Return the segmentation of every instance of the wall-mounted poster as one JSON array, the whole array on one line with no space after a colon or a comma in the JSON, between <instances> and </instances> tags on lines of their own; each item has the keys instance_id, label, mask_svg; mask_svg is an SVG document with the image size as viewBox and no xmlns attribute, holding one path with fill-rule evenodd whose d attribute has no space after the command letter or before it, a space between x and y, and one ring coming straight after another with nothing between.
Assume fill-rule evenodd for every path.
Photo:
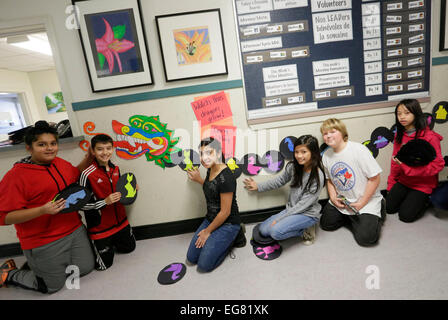
<instances>
[{"instance_id":1,"label":"wall-mounted poster","mask_svg":"<svg viewBox=\"0 0 448 320\"><path fill-rule=\"evenodd\" d=\"M221 18L219 9L172 14L160 16L156 16L156 20L164 65L166 81L171 81L218 75L227 74L227 66L225 50L222 31Z\"/></svg>"},{"instance_id":2,"label":"wall-mounted poster","mask_svg":"<svg viewBox=\"0 0 448 320\"><path fill-rule=\"evenodd\" d=\"M66 112L66 108L63 97L62 92L56 92L54 93L50 93L45 95L44 98L48 113L53 114L59 112Z\"/></svg>"},{"instance_id":3,"label":"wall-mounted poster","mask_svg":"<svg viewBox=\"0 0 448 320\"><path fill-rule=\"evenodd\" d=\"M110 0L80 1L72 0L79 11L78 21L80 38L86 62L92 90L94 92L144 85L148 85L153 83L142 20L140 13L140 7L139 0Z\"/></svg>"}]
</instances>

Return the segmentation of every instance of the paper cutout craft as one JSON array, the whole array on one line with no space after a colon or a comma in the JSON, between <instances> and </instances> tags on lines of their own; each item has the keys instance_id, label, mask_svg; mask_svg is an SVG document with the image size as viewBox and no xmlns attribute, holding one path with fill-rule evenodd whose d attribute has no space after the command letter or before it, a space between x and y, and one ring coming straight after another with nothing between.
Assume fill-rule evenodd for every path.
<instances>
[{"instance_id":1,"label":"paper cutout craft","mask_svg":"<svg viewBox=\"0 0 448 320\"><path fill-rule=\"evenodd\" d=\"M112 119L112 126L113 130L117 135L117 140L114 144L116 148L116 153L118 157L128 160L135 159L143 155L146 156L147 161L152 161L161 168L165 168L167 163L172 163L170 155L181 150L181 149L174 146L179 142L179 138L173 138L174 130L167 130L167 124L160 122L159 116L154 116L134 115L129 118L129 125L125 125Z\"/></svg>"},{"instance_id":2,"label":"paper cutout craft","mask_svg":"<svg viewBox=\"0 0 448 320\"><path fill-rule=\"evenodd\" d=\"M444 123L448 121L448 102L446 101L443 101L436 103L434 107L433 106L432 114L434 118L435 122L440 123Z\"/></svg>"},{"instance_id":3,"label":"paper cutout craft","mask_svg":"<svg viewBox=\"0 0 448 320\"><path fill-rule=\"evenodd\" d=\"M160 284L165 285L169 284L173 284L179 281L183 278L186 273L186 266L182 263L180 263L176 262L178 263L173 263L168 265L165 267L160 271L157 279Z\"/></svg>"},{"instance_id":4,"label":"paper cutout craft","mask_svg":"<svg viewBox=\"0 0 448 320\"><path fill-rule=\"evenodd\" d=\"M378 127L372 132L370 140L373 145L378 149L384 148L385 147L391 142L394 140L394 135L392 131L385 127Z\"/></svg>"},{"instance_id":5,"label":"paper cutout craft","mask_svg":"<svg viewBox=\"0 0 448 320\"><path fill-rule=\"evenodd\" d=\"M372 144L370 140L368 140L361 143L364 145L368 148L374 158L376 158L377 157L379 153L379 149L373 144Z\"/></svg>"},{"instance_id":6,"label":"paper cutout craft","mask_svg":"<svg viewBox=\"0 0 448 320\"><path fill-rule=\"evenodd\" d=\"M243 173L246 175L253 176L258 175L263 166L260 161L258 155L251 153L246 155L245 155L241 161Z\"/></svg>"},{"instance_id":7,"label":"paper cutout craft","mask_svg":"<svg viewBox=\"0 0 448 320\"><path fill-rule=\"evenodd\" d=\"M321 144L319 150L320 148L320 153L321 157L322 157L324 153L329 147L326 143L323 143Z\"/></svg>"},{"instance_id":8,"label":"paper cutout craft","mask_svg":"<svg viewBox=\"0 0 448 320\"><path fill-rule=\"evenodd\" d=\"M91 133L95 128L96 127L94 123L89 121L84 123L83 128L85 134L94 136L96 135L103 134L105 133ZM87 152L89 147L90 147L90 142L86 140L83 140L79 142L79 146L82 150Z\"/></svg>"},{"instance_id":9,"label":"paper cutout craft","mask_svg":"<svg viewBox=\"0 0 448 320\"><path fill-rule=\"evenodd\" d=\"M191 105L195 114L196 118L201 123L201 127L232 116L232 114L229 102L224 91L219 92L219 93L205 97L201 99L191 102Z\"/></svg>"},{"instance_id":10,"label":"paper cutout craft","mask_svg":"<svg viewBox=\"0 0 448 320\"><path fill-rule=\"evenodd\" d=\"M116 187L116 191L121 193L120 203L124 205L129 205L135 202L138 192L136 188L137 184L137 181L134 174L130 173L126 173L121 175L117 182Z\"/></svg>"},{"instance_id":11,"label":"paper cutout craft","mask_svg":"<svg viewBox=\"0 0 448 320\"><path fill-rule=\"evenodd\" d=\"M259 230L261 223L259 223L253 228L252 233L252 240L255 241L257 246L262 245L268 245L272 244L276 242L272 237L268 236L263 236Z\"/></svg>"},{"instance_id":12,"label":"paper cutout craft","mask_svg":"<svg viewBox=\"0 0 448 320\"><path fill-rule=\"evenodd\" d=\"M225 126L211 125L211 132L210 136L217 140L221 143L222 149L223 154L225 159L229 158L234 157L235 152L236 136L236 126Z\"/></svg>"},{"instance_id":13,"label":"paper cutout craft","mask_svg":"<svg viewBox=\"0 0 448 320\"><path fill-rule=\"evenodd\" d=\"M191 149L185 149L171 155L172 161L174 163L178 165L181 169L185 171L198 168L200 167L200 158L199 154L195 151Z\"/></svg>"},{"instance_id":14,"label":"paper cutout craft","mask_svg":"<svg viewBox=\"0 0 448 320\"><path fill-rule=\"evenodd\" d=\"M65 207L58 213L68 213L80 210L82 207L88 203L92 195L92 192L84 187L83 187L76 183L73 183L65 188L61 191L53 198L52 203L62 198L66 200Z\"/></svg>"},{"instance_id":15,"label":"paper cutout craft","mask_svg":"<svg viewBox=\"0 0 448 320\"><path fill-rule=\"evenodd\" d=\"M421 139L413 139L402 146L396 155L396 158L407 165L412 167L423 166L428 164L436 158L436 152L434 148L428 141Z\"/></svg>"},{"instance_id":16,"label":"paper cutout craft","mask_svg":"<svg viewBox=\"0 0 448 320\"><path fill-rule=\"evenodd\" d=\"M281 245L277 242L267 245L260 245L256 242L253 240L250 241L253 251L256 257L261 258L259 259L270 261L268 260L273 260L277 258L281 255L282 249Z\"/></svg>"},{"instance_id":17,"label":"paper cutout craft","mask_svg":"<svg viewBox=\"0 0 448 320\"><path fill-rule=\"evenodd\" d=\"M261 160L261 163L265 165L264 170L270 173L274 174L282 170L284 166L285 163L284 158L280 152L275 150L271 150L266 152L263 156Z\"/></svg>"},{"instance_id":18,"label":"paper cutout craft","mask_svg":"<svg viewBox=\"0 0 448 320\"><path fill-rule=\"evenodd\" d=\"M290 136L286 137L280 142L279 149L282 154L286 160L293 160L294 156L294 143L296 142L297 138L293 136Z\"/></svg>"},{"instance_id":19,"label":"paper cutout craft","mask_svg":"<svg viewBox=\"0 0 448 320\"><path fill-rule=\"evenodd\" d=\"M428 113L423 113L423 116L426 117L428 127L429 127L432 131L434 127L436 122L434 116L432 114Z\"/></svg>"},{"instance_id":20,"label":"paper cutout craft","mask_svg":"<svg viewBox=\"0 0 448 320\"><path fill-rule=\"evenodd\" d=\"M233 157L228 159L227 158L226 163L227 165L232 172L236 180L243 172L242 167L242 166L240 163L239 164L236 158Z\"/></svg>"}]
</instances>

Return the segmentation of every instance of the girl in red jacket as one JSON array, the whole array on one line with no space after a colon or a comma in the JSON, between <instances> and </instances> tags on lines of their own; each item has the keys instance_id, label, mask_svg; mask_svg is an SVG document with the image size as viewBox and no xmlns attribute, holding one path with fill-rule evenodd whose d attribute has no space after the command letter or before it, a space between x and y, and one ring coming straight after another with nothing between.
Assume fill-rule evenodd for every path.
<instances>
[{"instance_id":1,"label":"girl in red jacket","mask_svg":"<svg viewBox=\"0 0 448 320\"><path fill-rule=\"evenodd\" d=\"M78 276L82 276L94 269L94 257L86 231L81 221L81 217L76 211L60 214L61 210L65 208L65 199L52 201L57 193L78 180L80 173L92 160L90 152L77 167L58 157L58 139L56 130L45 121L39 121L28 130L25 136L26 149L31 155L15 163L12 169L8 171L0 182L0 225L9 225L14 224L24 254L28 262L19 270L12 259L5 262L0 268L0 287L4 285L13 285L46 293L52 293L57 291L65 285L67 276L73 272Z\"/></svg>"},{"instance_id":2,"label":"girl in red jacket","mask_svg":"<svg viewBox=\"0 0 448 320\"><path fill-rule=\"evenodd\" d=\"M398 212L400 220L404 222L413 222L423 215L428 203L429 197L433 190L438 185L438 174L443 168L445 163L441 153L440 141L444 138L431 130L428 126L418 101L414 99L406 99L399 102L395 110L396 124L397 130L394 142L390 173L388 179L386 205L386 212L390 214ZM413 139L423 139L430 143L436 151L436 158L427 165L419 166L409 166L401 162L395 157L402 146Z\"/></svg>"}]
</instances>

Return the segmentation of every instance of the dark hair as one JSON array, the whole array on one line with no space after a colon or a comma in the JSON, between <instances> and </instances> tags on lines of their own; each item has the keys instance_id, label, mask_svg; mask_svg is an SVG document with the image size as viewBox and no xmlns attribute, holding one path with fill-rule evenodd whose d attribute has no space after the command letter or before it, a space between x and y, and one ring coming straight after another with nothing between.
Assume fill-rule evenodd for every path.
<instances>
[{"instance_id":1,"label":"dark hair","mask_svg":"<svg viewBox=\"0 0 448 320\"><path fill-rule=\"evenodd\" d=\"M325 177L323 166L321 160L320 150L318 140L314 136L310 135L303 135L298 138L294 144L294 151L297 146L304 145L310 151L311 155L311 170L309 178L306 184L303 189L308 191L312 193L316 193L319 188L317 187L313 192L310 188L314 182L318 187L321 182L319 176L319 168L324 175L324 181ZM287 164L294 166L294 176L290 187L302 187L302 179L304 170L304 166L299 164L294 155L294 159Z\"/></svg>"},{"instance_id":2,"label":"dark hair","mask_svg":"<svg viewBox=\"0 0 448 320\"><path fill-rule=\"evenodd\" d=\"M427 127L427 122L423 114L421 107L419 103L416 99L405 99L400 101L397 105L395 109L395 115L397 132L395 140L399 143L397 144L401 144L403 135L405 130L404 126L401 125L398 119L397 113L398 111L398 107L401 105L405 106L407 110L413 114L415 118L414 121L414 125L416 130L415 139L419 134L419 133Z\"/></svg>"},{"instance_id":3,"label":"dark hair","mask_svg":"<svg viewBox=\"0 0 448 320\"><path fill-rule=\"evenodd\" d=\"M217 154L221 153L221 160L224 164L225 163L224 154L223 156L222 150L221 143L217 140L212 137L209 137L202 140L201 141L198 147L199 150L202 147L209 146L216 151Z\"/></svg>"},{"instance_id":4,"label":"dark hair","mask_svg":"<svg viewBox=\"0 0 448 320\"><path fill-rule=\"evenodd\" d=\"M91 140L91 145L92 149L94 149L97 143L111 143L113 147L113 140L109 135L103 134L97 134L99 135L95 135Z\"/></svg>"},{"instance_id":5,"label":"dark hair","mask_svg":"<svg viewBox=\"0 0 448 320\"><path fill-rule=\"evenodd\" d=\"M48 133L49 134L53 134L57 142L58 140L58 134L56 128L50 126L48 122L43 120L42 120L35 122L34 126L30 127L26 132L24 136L24 140L26 145L31 146L33 142L37 141L38 137L42 134Z\"/></svg>"}]
</instances>

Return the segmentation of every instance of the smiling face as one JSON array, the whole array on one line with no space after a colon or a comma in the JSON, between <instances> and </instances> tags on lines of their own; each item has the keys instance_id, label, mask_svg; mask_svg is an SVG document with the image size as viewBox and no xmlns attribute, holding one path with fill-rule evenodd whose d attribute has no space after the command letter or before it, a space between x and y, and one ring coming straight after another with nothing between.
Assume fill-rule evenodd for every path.
<instances>
[{"instance_id":1,"label":"smiling face","mask_svg":"<svg viewBox=\"0 0 448 320\"><path fill-rule=\"evenodd\" d=\"M337 149L345 143L344 138L342 134L339 130L333 128L323 132L323 139L326 144L330 147L334 149Z\"/></svg>"},{"instance_id":2,"label":"smiling face","mask_svg":"<svg viewBox=\"0 0 448 320\"><path fill-rule=\"evenodd\" d=\"M101 166L106 166L111 158L113 154L114 150L113 144L108 142L97 142L94 148L93 149L93 154L98 162Z\"/></svg>"},{"instance_id":3,"label":"smiling face","mask_svg":"<svg viewBox=\"0 0 448 320\"><path fill-rule=\"evenodd\" d=\"M54 159L57 155L58 151L58 143L56 138L54 134L48 133L44 133L37 136L37 140L32 142L31 146L27 145L26 144L26 148L31 155L31 161L37 164L50 164Z\"/></svg>"},{"instance_id":4,"label":"smiling face","mask_svg":"<svg viewBox=\"0 0 448 320\"><path fill-rule=\"evenodd\" d=\"M415 116L412 112L411 112L402 104L400 104L397 109L396 114L398 120L401 125L407 130L414 128Z\"/></svg>"},{"instance_id":5,"label":"smiling face","mask_svg":"<svg viewBox=\"0 0 448 320\"><path fill-rule=\"evenodd\" d=\"M201 163L204 167L208 169L217 164L221 163L220 158L220 157L216 151L216 150L209 146L204 146L200 148L200 155Z\"/></svg>"},{"instance_id":6,"label":"smiling face","mask_svg":"<svg viewBox=\"0 0 448 320\"><path fill-rule=\"evenodd\" d=\"M295 147L294 152L294 156L297 161L299 164L305 166L303 167L308 167L311 163L311 161L312 155L310 151L306 146L307 145L299 145Z\"/></svg>"}]
</instances>

